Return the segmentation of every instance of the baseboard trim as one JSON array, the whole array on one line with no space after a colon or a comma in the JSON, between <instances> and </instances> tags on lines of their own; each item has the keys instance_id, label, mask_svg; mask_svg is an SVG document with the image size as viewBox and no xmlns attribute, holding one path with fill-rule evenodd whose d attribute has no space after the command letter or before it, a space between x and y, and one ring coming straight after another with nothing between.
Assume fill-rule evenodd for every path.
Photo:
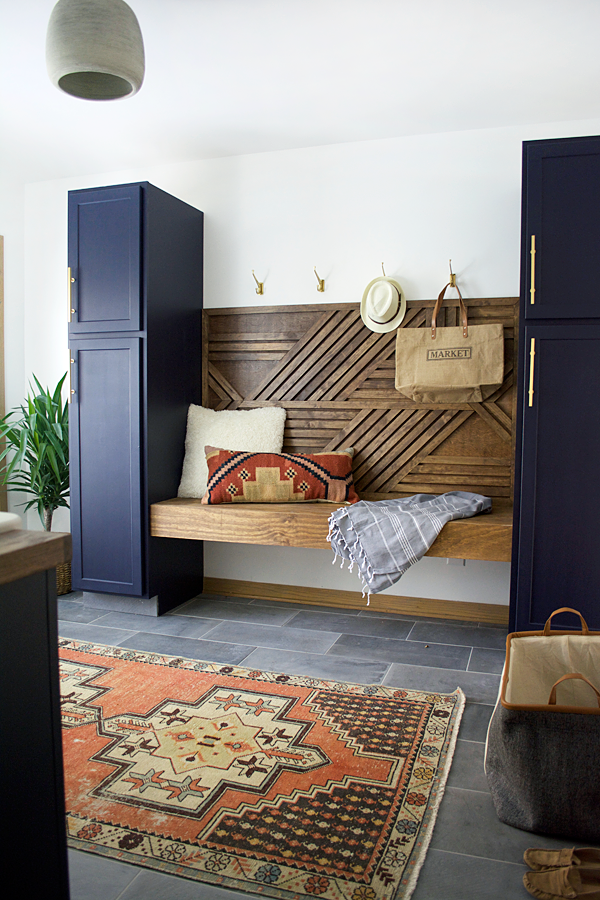
<instances>
[{"instance_id":1,"label":"baseboard trim","mask_svg":"<svg viewBox=\"0 0 600 900\"><path fill-rule=\"evenodd\" d=\"M367 600L358 592L254 582L210 577L204 577L204 592L236 597L248 597L265 600L271 600L337 607L344 609L367 609ZM474 621L492 624L508 625L509 607L502 605L464 602L379 594L371 596L369 609L374 611L389 612L413 616L441 618L462 621Z\"/></svg>"}]
</instances>

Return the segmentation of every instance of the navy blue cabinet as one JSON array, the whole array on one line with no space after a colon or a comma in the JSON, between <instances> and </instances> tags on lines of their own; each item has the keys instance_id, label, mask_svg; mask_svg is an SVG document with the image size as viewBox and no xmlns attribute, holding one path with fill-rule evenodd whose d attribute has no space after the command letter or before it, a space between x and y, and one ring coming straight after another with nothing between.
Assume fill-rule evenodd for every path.
<instances>
[{"instance_id":1,"label":"navy blue cabinet","mask_svg":"<svg viewBox=\"0 0 600 900\"><path fill-rule=\"evenodd\" d=\"M160 614L202 591L202 546L198 542L150 537L149 504L176 496L183 458L187 409L190 402L200 403L203 213L147 183L70 192L68 213L70 286L71 414L70 418L71 510L73 545L72 586L102 599L119 596L147 601L139 611Z\"/></svg>"},{"instance_id":2,"label":"navy blue cabinet","mask_svg":"<svg viewBox=\"0 0 600 900\"><path fill-rule=\"evenodd\" d=\"M522 261L518 422L515 474L515 503L510 626L512 630L538 629L555 609L566 605L580 610L592 628L600 629L600 555L597 549L597 511L600 501L600 486L596 473L600 450L600 415L597 408L600 391L600 255L596 249L600 244L600 137L529 142L524 143ZM558 618L557 625L574 627L572 615Z\"/></svg>"},{"instance_id":3,"label":"navy blue cabinet","mask_svg":"<svg viewBox=\"0 0 600 900\"><path fill-rule=\"evenodd\" d=\"M74 335L95 332L138 331L142 326L141 265L142 243L142 185L130 185L116 188L74 192L70 196L68 216L68 260L71 282L70 294L71 298L70 333Z\"/></svg>"},{"instance_id":4,"label":"navy blue cabinet","mask_svg":"<svg viewBox=\"0 0 600 900\"><path fill-rule=\"evenodd\" d=\"M523 187L522 279L523 317L530 320L554 318L562 319L600 317L600 194L600 137L524 142Z\"/></svg>"},{"instance_id":5,"label":"navy blue cabinet","mask_svg":"<svg viewBox=\"0 0 600 900\"><path fill-rule=\"evenodd\" d=\"M140 403L140 338L125 337L73 341L71 349L73 371L72 388L75 392L71 408L71 484L73 553L72 580L79 590L116 592L141 596L143 592L142 550L144 539L141 495L142 479L142 427Z\"/></svg>"}]
</instances>

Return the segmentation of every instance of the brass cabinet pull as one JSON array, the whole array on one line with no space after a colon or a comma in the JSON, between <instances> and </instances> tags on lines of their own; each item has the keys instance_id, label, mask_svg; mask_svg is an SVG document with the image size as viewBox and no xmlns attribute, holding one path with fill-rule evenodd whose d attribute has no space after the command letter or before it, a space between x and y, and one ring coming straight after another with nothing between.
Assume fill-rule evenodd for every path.
<instances>
[{"instance_id":1,"label":"brass cabinet pull","mask_svg":"<svg viewBox=\"0 0 600 900\"><path fill-rule=\"evenodd\" d=\"M75 310L72 305L72 285L75 281L74 277L72 277L72 272L71 267L68 267L68 322L71 323L72 321L72 317L75 313Z\"/></svg>"},{"instance_id":2,"label":"brass cabinet pull","mask_svg":"<svg viewBox=\"0 0 600 900\"><path fill-rule=\"evenodd\" d=\"M528 390L529 398L529 407L533 407L533 397L534 391L533 387L534 379L534 369L535 347L535 338L531 338L530 351L530 362L529 385L529 392Z\"/></svg>"},{"instance_id":3,"label":"brass cabinet pull","mask_svg":"<svg viewBox=\"0 0 600 900\"><path fill-rule=\"evenodd\" d=\"M69 365L68 370L69 374L68 395L68 403L71 404L74 394L75 396L75 391L72 387L72 367L75 361L69 352Z\"/></svg>"},{"instance_id":4,"label":"brass cabinet pull","mask_svg":"<svg viewBox=\"0 0 600 900\"><path fill-rule=\"evenodd\" d=\"M530 303L533 305L535 302L535 269L536 239L534 233L531 236L531 251L530 249L531 263L530 267L531 269L530 294Z\"/></svg>"}]
</instances>

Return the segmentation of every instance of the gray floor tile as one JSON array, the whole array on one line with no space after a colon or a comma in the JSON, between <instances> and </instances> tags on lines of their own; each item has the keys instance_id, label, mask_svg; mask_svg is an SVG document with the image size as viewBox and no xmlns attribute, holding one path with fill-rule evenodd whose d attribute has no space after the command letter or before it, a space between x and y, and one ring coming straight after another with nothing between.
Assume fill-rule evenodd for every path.
<instances>
[{"instance_id":1,"label":"gray floor tile","mask_svg":"<svg viewBox=\"0 0 600 900\"><path fill-rule=\"evenodd\" d=\"M337 613L325 613L320 611L305 610L295 615L293 619L286 623L285 628L322 630L331 632L382 637L404 640L407 636L412 626L412 621L407 621L370 617L353 616Z\"/></svg>"},{"instance_id":2,"label":"gray floor tile","mask_svg":"<svg viewBox=\"0 0 600 900\"><path fill-rule=\"evenodd\" d=\"M364 658L385 661L392 663L402 663L414 666L459 669L466 669L470 654L470 647L455 647L445 644L429 644L375 637L343 634L328 652L329 655L340 655L353 658Z\"/></svg>"},{"instance_id":3,"label":"gray floor tile","mask_svg":"<svg viewBox=\"0 0 600 900\"><path fill-rule=\"evenodd\" d=\"M76 602L81 603L82 599L83 591L72 591L68 593L60 595L57 599L61 602Z\"/></svg>"},{"instance_id":4,"label":"gray floor tile","mask_svg":"<svg viewBox=\"0 0 600 900\"><path fill-rule=\"evenodd\" d=\"M498 629L459 624L447 622L436 623L432 622L417 622L411 632L408 639L410 640L476 647L500 650L504 650L506 645L506 632Z\"/></svg>"},{"instance_id":5,"label":"gray floor tile","mask_svg":"<svg viewBox=\"0 0 600 900\"><path fill-rule=\"evenodd\" d=\"M216 602L226 604L228 603L228 598L214 594L200 594L188 600L164 614L166 616L170 616L189 615L186 611L190 605L194 606L201 602ZM244 598L233 598L237 605L245 605L250 604L251 600Z\"/></svg>"},{"instance_id":6,"label":"gray floor tile","mask_svg":"<svg viewBox=\"0 0 600 900\"><path fill-rule=\"evenodd\" d=\"M504 650L493 650L474 647L468 665L468 671L485 673L500 674L502 673L506 655Z\"/></svg>"},{"instance_id":7,"label":"gray floor tile","mask_svg":"<svg viewBox=\"0 0 600 900\"><path fill-rule=\"evenodd\" d=\"M448 669L419 667L409 665L393 664L384 678L384 684L391 686L443 692L453 692L458 685L462 688L468 700L476 703L495 704L499 688L500 677L495 675L466 672Z\"/></svg>"},{"instance_id":8,"label":"gray floor tile","mask_svg":"<svg viewBox=\"0 0 600 900\"><path fill-rule=\"evenodd\" d=\"M318 605L312 606L302 602L288 602L283 600L259 599L250 600L252 605L265 606L271 606L282 609L287 608L294 610L316 610L326 613L340 613L346 615L358 616L360 610L356 609L344 609L339 607Z\"/></svg>"},{"instance_id":9,"label":"gray floor tile","mask_svg":"<svg viewBox=\"0 0 600 900\"><path fill-rule=\"evenodd\" d=\"M117 645L122 641L130 637L135 633L133 630L112 628L82 623L70 622L59 620L58 625L59 636L70 639L86 641L110 645Z\"/></svg>"},{"instance_id":10,"label":"gray floor tile","mask_svg":"<svg viewBox=\"0 0 600 900\"><path fill-rule=\"evenodd\" d=\"M491 795L487 793L447 786L433 833L431 847L437 849L474 856L510 862L522 860L524 850L532 846L544 848L558 849L568 845L564 839L552 838L523 831L500 822L496 814Z\"/></svg>"},{"instance_id":11,"label":"gray floor tile","mask_svg":"<svg viewBox=\"0 0 600 900\"><path fill-rule=\"evenodd\" d=\"M412 900L524 900L531 897L522 884L523 874L529 869L523 864L484 859L433 849L429 849L424 866L420 874Z\"/></svg>"},{"instance_id":12,"label":"gray floor tile","mask_svg":"<svg viewBox=\"0 0 600 900\"><path fill-rule=\"evenodd\" d=\"M447 782L449 786L463 788L475 791L489 791L488 783L484 770L484 754L485 744L464 740L461 731L457 742L449 777Z\"/></svg>"},{"instance_id":13,"label":"gray floor tile","mask_svg":"<svg viewBox=\"0 0 600 900\"><path fill-rule=\"evenodd\" d=\"M365 609L359 613L366 616L374 615L386 618L390 618L403 619L418 624L432 624L468 626L477 627L481 624L477 621L461 620L428 616L420 616L416 613L410 614L407 612L402 613L382 612L369 609ZM411 598L403 598L408 600Z\"/></svg>"},{"instance_id":14,"label":"gray floor tile","mask_svg":"<svg viewBox=\"0 0 600 900\"><path fill-rule=\"evenodd\" d=\"M225 602L236 604L248 604L248 605L256 603L256 598L250 597L226 596L218 595L203 594L199 596L202 598L207 597L212 597L218 600L225 600ZM266 604L270 601L265 601Z\"/></svg>"},{"instance_id":15,"label":"gray floor tile","mask_svg":"<svg viewBox=\"0 0 600 900\"><path fill-rule=\"evenodd\" d=\"M176 636L181 636L192 639L200 637L216 627L217 621L213 619L202 619L198 617L186 616L164 616L152 617L127 613L104 613L100 612L100 616L94 624L109 627L123 628L131 631L162 634Z\"/></svg>"},{"instance_id":16,"label":"gray floor tile","mask_svg":"<svg viewBox=\"0 0 600 900\"><path fill-rule=\"evenodd\" d=\"M285 627L233 622L225 622L216 626L209 634L210 640L227 640L235 642L250 644L259 647L305 651L316 653L325 653L341 635L327 631L318 632L299 628L289 629Z\"/></svg>"},{"instance_id":17,"label":"gray floor tile","mask_svg":"<svg viewBox=\"0 0 600 900\"><path fill-rule=\"evenodd\" d=\"M187 601L166 614L178 614L179 610L183 610L188 604L198 601L215 601L221 603L232 603L240 605L250 604L252 602L252 598L239 597L231 597L210 593L202 593Z\"/></svg>"},{"instance_id":18,"label":"gray floor tile","mask_svg":"<svg viewBox=\"0 0 600 900\"><path fill-rule=\"evenodd\" d=\"M254 604L201 599L197 598L177 610L178 615L195 616L206 618L211 618L223 621L234 621L270 625L282 625L295 615L295 610L291 609L259 606Z\"/></svg>"},{"instance_id":19,"label":"gray floor tile","mask_svg":"<svg viewBox=\"0 0 600 900\"><path fill-rule=\"evenodd\" d=\"M84 623L88 624L96 620L103 615L102 610L93 609L82 605L81 603L69 602L63 602L59 600L57 605L58 609L58 619L61 621L66 621Z\"/></svg>"},{"instance_id":20,"label":"gray floor tile","mask_svg":"<svg viewBox=\"0 0 600 900\"><path fill-rule=\"evenodd\" d=\"M380 684L388 668L386 663L365 661L325 655L258 648L244 660L244 666L275 672L302 675L328 680L368 684Z\"/></svg>"},{"instance_id":21,"label":"gray floor tile","mask_svg":"<svg viewBox=\"0 0 600 900\"><path fill-rule=\"evenodd\" d=\"M491 704L483 704L467 702L460 725L460 738L465 740L485 742L490 718L494 708Z\"/></svg>"},{"instance_id":22,"label":"gray floor tile","mask_svg":"<svg viewBox=\"0 0 600 900\"><path fill-rule=\"evenodd\" d=\"M411 622L414 624L418 617L407 613L396 613L388 611L383 611L364 607L358 612L359 616L367 618L374 617L399 621ZM345 613L349 611L344 610Z\"/></svg>"},{"instance_id":23,"label":"gray floor tile","mask_svg":"<svg viewBox=\"0 0 600 900\"><path fill-rule=\"evenodd\" d=\"M137 867L128 865L90 853L68 849L68 860L70 891L70 900L117 900L125 889L132 883L141 870Z\"/></svg>"},{"instance_id":24,"label":"gray floor tile","mask_svg":"<svg viewBox=\"0 0 600 900\"><path fill-rule=\"evenodd\" d=\"M164 874L147 869L142 871L132 884L124 891L119 900L256 900L256 893L252 895L202 883L193 880Z\"/></svg>"},{"instance_id":25,"label":"gray floor tile","mask_svg":"<svg viewBox=\"0 0 600 900\"><path fill-rule=\"evenodd\" d=\"M250 646L242 645L235 643L216 642L200 639L196 640L185 638L154 634L140 632L120 641L118 646L139 650L198 660L228 664L240 664L254 648Z\"/></svg>"}]
</instances>

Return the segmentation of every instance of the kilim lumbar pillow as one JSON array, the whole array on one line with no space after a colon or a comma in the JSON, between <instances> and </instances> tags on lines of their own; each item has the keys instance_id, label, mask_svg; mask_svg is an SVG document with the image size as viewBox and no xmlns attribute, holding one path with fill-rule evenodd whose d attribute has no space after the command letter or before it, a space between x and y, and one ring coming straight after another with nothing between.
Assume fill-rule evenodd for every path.
<instances>
[{"instance_id":1,"label":"kilim lumbar pillow","mask_svg":"<svg viewBox=\"0 0 600 900\"><path fill-rule=\"evenodd\" d=\"M207 446L205 450L209 474L207 490L202 499L202 504L235 503L271 503L321 501L340 503L356 503L359 499L353 484L352 467L353 449L312 454L258 453L239 451L230 451Z\"/></svg>"}]
</instances>

